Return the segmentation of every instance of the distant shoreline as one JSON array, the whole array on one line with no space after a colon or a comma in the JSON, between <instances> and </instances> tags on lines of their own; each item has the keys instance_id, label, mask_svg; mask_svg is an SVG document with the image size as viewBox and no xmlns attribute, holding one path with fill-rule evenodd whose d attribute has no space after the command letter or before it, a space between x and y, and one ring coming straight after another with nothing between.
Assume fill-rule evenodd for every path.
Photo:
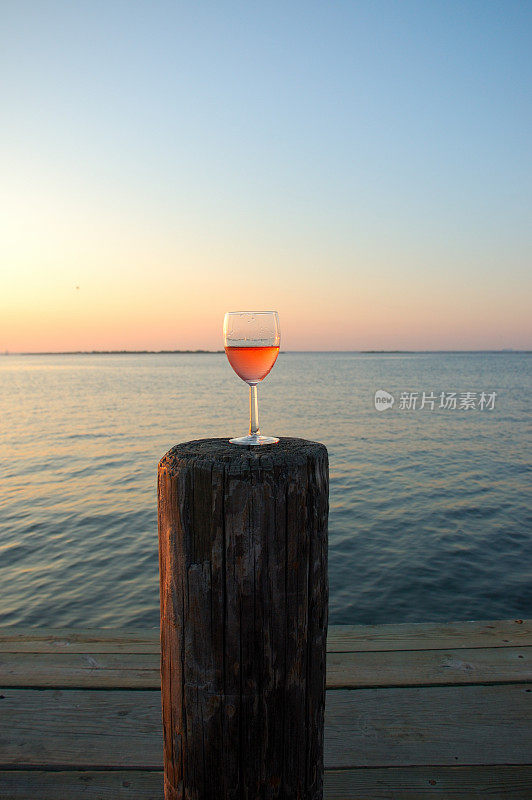
<instances>
[{"instance_id":1,"label":"distant shoreline","mask_svg":"<svg viewBox=\"0 0 532 800\"><path fill-rule=\"evenodd\" d=\"M148 354L152 355L171 354L225 354L225 350L207 350L200 349L196 350L103 350L81 351L47 351L25 352L1 352L0 356L33 356L66 355L135 355ZM532 350L507 349L494 350L339 350L313 351L309 350L285 351L281 350L281 353L307 353L334 354L345 353L368 354L465 354L493 353L502 354L522 354L531 353Z\"/></svg>"},{"instance_id":2,"label":"distant shoreline","mask_svg":"<svg viewBox=\"0 0 532 800\"><path fill-rule=\"evenodd\" d=\"M225 353L225 350L200 350L103 350L81 351L47 351L25 352L3 352L0 355L24 355L28 356L51 355L127 355L150 354L212 354Z\"/></svg>"}]
</instances>

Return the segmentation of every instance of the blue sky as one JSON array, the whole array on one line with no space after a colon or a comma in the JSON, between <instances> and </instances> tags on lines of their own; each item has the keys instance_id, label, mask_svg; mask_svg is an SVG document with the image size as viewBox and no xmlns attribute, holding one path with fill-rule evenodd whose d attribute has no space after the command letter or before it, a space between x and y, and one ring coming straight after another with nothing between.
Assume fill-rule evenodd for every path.
<instances>
[{"instance_id":1,"label":"blue sky","mask_svg":"<svg viewBox=\"0 0 532 800\"><path fill-rule=\"evenodd\" d=\"M529 311L532 186L531 144L532 4L523 2L319 2L302 3L4 2L0 38L0 64L3 76L1 156L6 210L2 261L5 278L0 348L30 348L37 335L51 347L188 346L217 346L222 312L233 307L279 307L293 348L355 349L378 347L530 347ZM169 294L180 304L178 325ZM321 317L319 330L307 321Z\"/></svg>"}]
</instances>

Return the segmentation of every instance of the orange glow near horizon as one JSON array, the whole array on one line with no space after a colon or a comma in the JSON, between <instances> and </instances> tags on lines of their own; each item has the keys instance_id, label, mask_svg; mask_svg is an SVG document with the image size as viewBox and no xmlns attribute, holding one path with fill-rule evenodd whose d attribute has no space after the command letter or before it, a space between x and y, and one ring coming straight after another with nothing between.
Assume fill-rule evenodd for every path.
<instances>
[{"instance_id":1,"label":"orange glow near horizon","mask_svg":"<svg viewBox=\"0 0 532 800\"><path fill-rule=\"evenodd\" d=\"M392 285L385 294L347 281L332 288L319 283L300 292L289 288L262 290L255 301L255 292L228 292L225 279L217 283L210 278L208 295L198 283L181 284L179 280L145 283L125 289L91 284L81 279L67 286L33 287L24 292L9 293L4 282L0 308L0 352L29 352L87 350L223 349L222 326L224 312L240 308L275 309L279 311L281 323L281 350L448 349L526 349L529 341L525 302L520 307L498 295L479 305L474 292L463 292L459 302L441 287L436 298L429 302L419 293L394 294ZM236 279L235 284L241 287L241 279Z\"/></svg>"},{"instance_id":2,"label":"orange glow near horizon","mask_svg":"<svg viewBox=\"0 0 532 800\"><path fill-rule=\"evenodd\" d=\"M499 267L496 253L476 255L470 244L438 242L398 232L383 241L376 230L358 243L347 227L322 220L318 226L310 217L297 225L260 230L250 220L240 229L238 215L220 211L219 220L196 212L170 219L169 214L145 213L142 206L124 200L118 209L100 209L99 197L89 195L70 201L65 187L54 192L45 185L48 175L33 179L31 190L18 186L14 173L4 187L10 210L3 219L0 300L0 352L99 350L222 349L222 324L225 311L241 308L278 309L281 318L281 350L474 349L529 348L531 341L526 286L528 278L516 255L512 281Z\"/></svg>"}]
</instances>

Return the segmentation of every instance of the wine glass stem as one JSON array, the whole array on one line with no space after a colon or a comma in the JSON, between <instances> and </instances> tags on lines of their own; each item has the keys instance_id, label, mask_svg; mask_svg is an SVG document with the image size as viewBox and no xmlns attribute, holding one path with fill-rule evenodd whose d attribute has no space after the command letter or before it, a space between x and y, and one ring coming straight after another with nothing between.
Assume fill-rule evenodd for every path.
<instances>
[{"instance_id":1,"label":"wine glass stem","mask_svg":"<svg viewBox=\"0 0 532 800\"><path fill-rule=\"evenodd\" d=\"M250 429L249 431L250 435L260 435L258 412L258 405L257 384L250 384Z\"/></svg>"}]
</instances>

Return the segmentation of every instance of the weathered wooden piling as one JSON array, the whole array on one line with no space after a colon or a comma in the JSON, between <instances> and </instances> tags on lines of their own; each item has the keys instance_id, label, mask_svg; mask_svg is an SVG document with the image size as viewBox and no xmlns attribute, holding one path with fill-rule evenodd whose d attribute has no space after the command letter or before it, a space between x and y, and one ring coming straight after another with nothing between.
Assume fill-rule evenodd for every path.
<instances>
[{"instance_id":1,"label":"weathered wooden piling","mask_svg":"<svg viewBox=\"0 0 532 800\"><path fill-rule=\"evenodd\" d=\"M254 800L258 798L321 800L323 779L323 739L328 589L327 566L328 452L321 443L283 437L278 444L259 447L239 447L220 439L192 441L173 447L159 463L158 488L161 620L161 662L165 790L165 800Z\"/></svg>"}]
</instances>

